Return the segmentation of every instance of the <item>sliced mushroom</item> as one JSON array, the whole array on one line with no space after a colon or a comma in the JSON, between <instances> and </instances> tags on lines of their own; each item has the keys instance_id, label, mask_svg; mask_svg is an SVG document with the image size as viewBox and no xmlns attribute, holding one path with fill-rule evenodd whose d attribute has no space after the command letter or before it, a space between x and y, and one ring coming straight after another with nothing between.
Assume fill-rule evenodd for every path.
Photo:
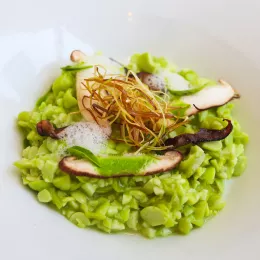
<instances>
[{"instance_id":1,"label":"sliced mushroom","mask_svg":"<svg viewBox=\"0 0 260 260\"><path fill-rule=\"evenodd\" d=\"M181 97L182 101L190 106L186 111L186 115L189 116L193 115L201 111L214 107L222 106L230 101L235 98L239 98L239 94L237 94L233 88L226 82L222 80L220 80L218 85L213 86L209 86L201 89L197 88L195 89L200 91L189 95L185 95ZM158 76L145 72L141 72L137 74L141 81L147 85L151 90L158 90L163 91L165 87L165 83L163 79ZM183 90L182 92L188 92Z\"/></svg>"},{"instance_id":2,"label":"sliced mushroom","mask_svg":"<svg viewBox=\"0 0 260 260\"><path fill-rule=\"evenodd\" d=\"M186 111L186 115L189 116L193 115L201 111L214 107L222 106L230 101L235 98L239 98L239 94L235 92L235 91L226 81L220 80L218 85L213 86L209 86L201 89L197 88L195 89L200 91L189 95L185 95L181 97L182 101L190 106ZM163 91L165 87L165 83L163 79L156 75L144 72L137 73L137 75L143 83L147 85L151 90L159 91Z\"/></svg>"},{"instance_id":3,"label":"sliced mushroom","mask_svg":"<svg viewBox=\"0 0 260 260\"><path fill-rule=\"evenodd\" d=\"M199 143L204 142L216 141L224 139L232 132L233 128L233 126L230 120L224 119L224 120L228 122L228 125L224 128L220 130L216 130L201 128L197 133L191 134L182 134L177 136L173 138L170 138L165 141L165 145L168 146L173 147L169 149L175 149L181 146L184 146L188 144L193 144L195 145Z\"/></svg>"},{"instance_id":4,"label":"sliced mushroom","mask_svg":"<svg viewBox=\"0 0 260 260\"><path fill-rule=\"evenodd\" d=\"M59 164L59 168L63 171L77 176L86 176L96 178L112 178L128 176L138 176L136 174L125 172L110 176L106 176L102 175L98 172L97 168L88 161L84 160L71 156L62 159ZM177 151L170 151L162 155L157 157L159 158L155 161L153 161L145 167L139 175L142 176L153 175L151 174L162 173L168 171L174 168L179 164L183 157L181 153Z\"/></svg>"},{"instance_id":5,"label":"sliced mushroom","mask_svg":"<svg viewBox=\"0 0 260 260\"><path fill-rule=\"evenodd\" d=\"M194 94L182 97L181 100L185 103L190 105L186 112L186 115L189 116L193 115L201 111L209 109L209 108L221 106L227 103L233 99L239 97L239 96L235 91L229 84L224 81L220 80L220 84L214 86L210 86L206 87L198 92Z\"/></svg>"}]
</instances>

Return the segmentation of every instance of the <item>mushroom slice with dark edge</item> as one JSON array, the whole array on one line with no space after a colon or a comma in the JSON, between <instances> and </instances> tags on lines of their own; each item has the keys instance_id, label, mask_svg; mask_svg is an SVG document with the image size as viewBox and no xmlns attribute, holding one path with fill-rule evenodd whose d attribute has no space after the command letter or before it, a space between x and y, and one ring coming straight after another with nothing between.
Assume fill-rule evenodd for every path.
<instances>
[{"instance_id":1,"label":"mushroom slice with dark edge","mask_svg":"<svg viewBox=\"0 0 260 260\"><path fill-rule=\"evenodd\" d=\"M195 114L201 111L209 109L215 107L222 106L230 101L235 98L240 98L239 94L235 92L235 90L226 82L220 79L219 84L213 86L209 86L204 88L197 92L189 95L185 95L181 97L181 101L191 106L186 110L185 115L190 116ZM143 72L137 73L137 75L143 83L147 85L151 90L163 91L165 87L165 83L164 80L157 76L149 73Z\"/></svg>"},{"instance_id":2,"label":"mushroom slice with dark edge","mask_svg":"<svg viewBox=\"0 0 260 260\"><path fill-rule=\"evenodd\" d=\"M177 151L170 151L162 155L156 157L156 158L145 165L140 172L136 173L127 172L125 168L122 171L115 174L107 175L103 175L99 172L99 168L95 167L91 162L71 156L65 157L61 160L59 164L59 168L63 171L77 176L84 176L96 178L112 178L128 176L143 176L152 175L158 173L162 173L173 169L179 164L183 157L181 153ZM131 155L133 156L128 155L129 156L120 156L125 158L124 160L130 159L130 164L135 162L130 158L138 155ZM114 158L112 160L116 160L119 158ZM101 165L102 168L102 162Z\"/></svg>"},{"instance_id":3,"label":"mushroom slice with dark edge","mask_svg":"<svg viewBox=\"0 0 260 260\"><path fill-rule=\"evenodd\" d=\"M239 98L239 94L237 94L233 88L226 82L222 80L220 80L218 85L206 87L198 92L191 95L184 96L180 99L185 103L190 105L190 106L186 111L186 115L189 116L193 115L201 111L209 109L209 108L221 106L227 103L233 99L235 98Z\"/></svg>"},{"instance_id":4,"label":"mushroom slice with dark edge","mask_svg":"<svg viewBox=\"0 0 260 260\"><path fill-rule=\"evenodd\" d=\"M207 142L216 141L224 139L232 132L233 126L230 120L224 119L224 120L228 122L227 126L224 128L220 130L213 130L202 128L196 133L192 134L182 134L177 136L173 138L170 138L165 141L165 145L167 146L171 146L172 147L167 150L173 149L190 144L194 144L195 145L202 142Z\"/></svg>"}]
</instances>

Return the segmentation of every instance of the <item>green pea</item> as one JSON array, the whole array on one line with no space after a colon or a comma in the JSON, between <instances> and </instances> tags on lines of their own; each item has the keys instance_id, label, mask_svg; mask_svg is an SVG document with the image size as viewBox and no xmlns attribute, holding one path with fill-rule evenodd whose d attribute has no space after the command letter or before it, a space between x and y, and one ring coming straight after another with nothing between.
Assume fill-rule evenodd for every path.
<instances>
[{"instance_id":1,"label":"green pea","mask_svg":"<svg viewBox=\"0 0 260 260\"><path fill-rule=\"evenodd\" d=\"M111 218L107 218L105 219L104 219L102 223L103 223L104 226L110 230L112 229L112 219Z\"/></svg>"},{"instance_id":2,"label":"green pea","mask_svg":"<svg viewBox=\"0 0 260 260\"><path fill-rule=\"evenodd\" d=\"M106 216L102 214L93 212L87 212L86 215L89 219L103 220L106 219Z\"/></svg>"},{"instance_id":3,"label":"green pea","mask_svg":"<svg viewBox=\"0 0 260 260\"><path fill-rule=\"evenodd\" d=\"M134 198L133 197L129 205L130 207L130 208L138 210L136 209L139 209L139 205L136 199Z\"/></svg>"},{"instance_id":4,"label":"green pea","mask_svg":"<svg viewBox=\"0 0 260 260\"><path fill-rule=\"evenodd\" d=\"M185 206L183 210L184 216L188 216L192 214L194 212L194 208L192 206L186 205Z\"/></svg>"},{"instance_id":5,"label":"green pea","mask_svg":"<svg viewBox=\"0 0 260 260\"><path fill-rule=\"evenodd\" d=\"M222 199L220 195L214 194L216 195L213 195L209 198L208 203L210 209L214 210L218 210L218 211L222 209L225 205L225 203Z\"/></svg>"},{"instance_id":6,"label":"green pea","mask_svg":"<svg viewBox=\"0 0 260 260\"><path fill-rule=\"evenodd\" d=\"M131 201L132 197L131 195L127 194L123 194L122 203L123 205L127 204Z\"/></svg>"},{"instance_id":7,"label":"green pea","mask_svg":"<svg viewBox=\"0 0 260 260\"><path fill-rule=\"evenodd\" d=\"M148 228L143 228L141 229L141 233L146 237L151 239L155 237L156 235L156 229L147 227Z\"/></svg>"},{"instance_id":8,"label":"green pea","mask_svg":"<svg viewBox=\"0 0 260 260\"><path fill-rule=\"evenodd\" d=\"M91 197L92 196L93 196L97 188L97 185L89 183L84 183L81 187L83 191L85 191L87 195Z\"/></svg>"},{"instance_id":9,"label":"green pea","mask_svg":"<svg viewBox=\"0 0 260 260\"><path fill-rule=\"evenodd\" d=\"M71 180L69 175L67 174L63 176L55 177L53 180L53 185L59 189L65 191L70 189L71 185Z\"/></svg>"},{"instance_id":10,"label":"green pea","mask_svg":"<svg viewBox=\"0 0 260 260\"><path fill-rule=\"evenodd\" d=\"M199 194L193 189L192 190L191 189L187 195L188 199L187 202L189 205L193 205L198 202L199 198Z\"/></svg>"},{"instance_id":11,"label":"green pea","mask_svg":"<svg viewBox=\"0 0 260 260\"><path fill-rule=\"evenodd\" d=\"M41 191L50 187L51 185L42 180L35 180L37 181L30 182L28 185L30 188L36 191Z\"/></svg>"},{"instance_id":12,"label":"green pea","mask_svg":"<svg viewBox=\"0 0 260 260\"><path fill-rule=\"evenodd\" d=\"M132 190L131 192L130 190L130 195L131 195L136 199L141 202L142 202L142 203L147 201L147 197L145 193L141 191L136 190Z\"/></svg>"},{"instance_id":13,"label":"green pea","mask_svg":"<svg viewBox=\"0 0 260 260\"><path fill-rule=\"evenodd\" d=\"M39 201L45 203L47 203L51 201L52 199L51 193L46 189L44 189L40 191L37 196Z\"/></svg>"},{"instance_id":14,"label":"green pea","mask_svg":"<svg viewBox=\"0 0 260 260\"><path fill-rule=\"evenodd\" d=\"M165 228L161 228L157 231L156 235L157 233L157 236L166 237L172 234L172 233L171 229L167 228L163 227Z\"/></svg>"},{"instance_id":15,"label":"green pea","mask_svg":"<svg viewBox=\"0 0 260 260\"><path fill-rule=\"evenodd\" d=\"M58 168L58 162L49 160L47 160L44 165L42 169L42 173L43 179L47 182L52 182L53 179L56 171Z\"/></svg>"},{"instance_id":16,"label":"green pea","mask_svg":"<svg viewBox=\"0 0 260 260\"><path fill-rule=\"evenodd\" d=\"M109 217L112 217L118 213L118 207L113 205L110 205L108 209L107 214Z\"/></svg>"},{"instance_id":17,"label":"green pea","mask_svg":"<svg viewBox=\"0 0 260 260\"><path fill-rule=\"evenodd\" d=\"M119 216L120 220L124 223L129 219L130 212L130 208L129 207L125 207L124 209L120 211Z\"/></svg>"},{"instance_id":18,"label":"green pea","mask_svg":"<svg viewBox=\"0 0 260 260\"><path fill-rule=\"evenodd\" d=\"M210 142L206 142L202 144L202 148L212 151L220 151L222 148L222 141L214 141Z\"/></svg>"},{"instance_id":19,"label":"green pea","mask_svg":"<svg viewBox=\"0 0 260 260\"><path fill-rule=\"evenodd\" d=\"M37 148L37 155L40 155L49 154L49 149L48 151L45 141L39 148L38 150ZM35 157L35 156L36 155L32 156Z\"/></svg>"},{"instance_id":20,"label":"green pea","mask_svg":"<svg viewBox=\"0 0 260 260\"><path fill-rule=\"evenodd\" d=\"M205 215L206 209L208 206L208 205L206 201L200 201L199 204L198 202L194 208L194 217L197 219L203 219L204 215Z\"/></svg>"},{"instance_id":21,"label":"green pea","mask_svg":"<svg viewBox=\"0 0 260 260\"><path fill-rule=\"evenodd\" d=\"M192 225L190 221L187 217L180 219L178 224L178 228L180 232L184 234L188 234L192 228Z\"/></svg>"},{"instance_id":22,"label":"green pea","mask_svg":"<svg viewBox=\"0 0 260 260\"><path fill-rule=\"evenodd\" d=\"M203 162L205 157L205 154L203 150L198 146L192 146L189 154L186 160L183 160L178 168L184 172L186 177L188 178L194 174L194 173L200 166Z\"/></svg>"},{"instance_id":23,"label":"green pea","mask_svg":"<svg viewBox=\"0 0 260 260\"><path fill-rule=\"evenodd\" d=\"M201 179L205 180L208 184L213 184L215 177L216 169L213 167L210 167L206 168L206 169L201 178Z\"/></svg>"},{"instance_id":24,"label":"green pea","mask_svg":"<svg viewBox=\"0 0 260 260\"><path fill-rule=\"evenodd\" d=\"M68 206L72 208L73 210L77 211L79 208L79 203L78 203L74 200L72 200L68 202Z\"/></svg>"},{"instance_id":25,"label":"green pea","mask_svg":"<svg viewBox=\"0 0 260 260\"><path fill-rule=\"evenodd\" d=\"M225 180L223 179L215 179L215 182L217 187L220 192L223 192L225 187Z\"/></svg>"},{"instance_id":26,"label":"green pea","mask_svg":"<svg viewBox=\"0 0 260 260\"><path fill-rule=\"evenodd\" d=\"M57 151L58 145L58 141L53 139L49 137L46 139L46 146L49 151L55 153L53 152Z\"/></svg>"},{"instance_id":27,"label":"green pea","mask_svg":"<svg viewBox=\"0 0 260 260\"><path fill-rule=\"evenodd\" d=\"M85 194L83 192L77 191L73 191L72 193L71 191L71 196L78 202L82 204L86 204L87 203L87 199Z\"/></svg>"},{"instance_id":28,"label":"green pea","mask_svg":"<svg viewBox=\"0 0 260 260\"><path fill-rule=\"evenodd\" d=\"M29 160L25 158L24 158L20 160L15 162L14 164L17 168L22 169L29 169L34 167L34 164L32 160Z\"/></svg>"},{"instance_id":29,"label":"green pea","mask_svg":"<svg viewBox=\"0 0 260 260\"><path fill-rule=\"evenodd\" d=\"M235 176L239 176L245 171L247 164L247 157L243 155L240 155L238 158L238 160L236 166L235 166L233 175Z\"/></svg>"},{"instance_id":30,"label":"green pea","mask_svg":"<svg viewBox=\"0 0 260 260\"><path fill-rule=\"evenodd\" d=\"M81 228L84 228L90 225L90 221L89 220L85 215L85 214L81 212L77 212L73 214L70 217L70 221L76 225Z\"/></svg>"},{"instance_id":31,"label":"green pea","mask_svg":"<svg viewBox=\"0 0 260 260\"><path fill-rule=\"evenodd\" d=\"M59 209L61 209L63 207L63 203L61 199L57 194L56 190L53 188L49 188L48 190L50 193L52 197L52 201L55 206Z\"/></svg>"},{"instance_id":32,"label":"green pea","mask_svg":"<svg viewBox=\"0 0 260 260\"><path fill-rule=\"evenodd\" d=\"M125 225L122 223L115 219L112 221L111 230L116 231L124 230L125 229Z\"/></svg>"},{"instance_id":33,"label":"green pea","mask_svg":"<svg viewBox=\"0 0 260 260\"><path fill-rule=\"evenodd\" d=\"M198 227L201 227L204 223L205 222L204 219L193 219L192 218L191 223Z\"/></svg>"},{"instance_id":34,"label":"green pea","mask_svg":"<svg viewBox=\"0 0 260 260\"><path fill-rule=\"evenodd\" d=\"M147 206L149 207L145 207L141 212L141 215L142 219L146 221L149 225L154 226L156 226L164 224L166 221L166 216L164 212L160 209L158 207L152 206Z\"/></svg>"},{"instance_id":35,"label":"green pea","mask_svg":"<svg viewBox=\"0 0 260 260\"><path fill-rule=\"evenodd\" d=\"M129 215L129 217L127 221L127 225L129 228L134 230L137 231L138 227L139 214L138 211L134 210L135 211L131 211Z\"/></svg>"},{"instance_id":36,"label":"green pea","mask_svg":"<svg viewBox=\"0 0 260 260\"><path fill-rule=\"evenodd\" d=\"M21 112L18 116L18 120L21 121L29 121L31 117L31 112L23 111L25 112Z\"/></svg>"}]
</instances>

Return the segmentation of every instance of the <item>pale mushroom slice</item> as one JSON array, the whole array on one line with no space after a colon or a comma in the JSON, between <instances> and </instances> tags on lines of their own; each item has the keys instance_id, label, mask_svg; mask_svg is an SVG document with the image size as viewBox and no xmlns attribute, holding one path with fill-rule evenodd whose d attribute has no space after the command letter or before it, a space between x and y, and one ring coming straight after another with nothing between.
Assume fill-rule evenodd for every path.
<instances>
[{"instance_id":1,"label":"pale mushroom slice","mask_svg":"<svg viewBox=\"0 0 260 260\"><path fill-rule=\"evenodd\" d=\"M63 158L59 163L59 167L62 171L78 176L86 176L96 178L112 178L128 176L143 176L152 175L158 173L162 173L173 169L179 164L183 157L180 152L174 150L167 152L163 155L157 156L143 167L138 173L134 173L128 172L125 169L115 174L107 175L103 175L99 172L99 168L94 166L91 162L71 156ZM134 163L133 156L143 156L141 155L129 155L127 156L123 156L125 161L129 157L129 163ZM115 160L120 159L115 156L110 159Z\"/></svg>"},{"instance_id":2,"label":"pale mushroom slice","mask_svg":"<svg viewBox=\"0 0 260 260\"><path fill-rule=\"evenodd\" d=\"M120 69L119 65L115 66L110 59L104 56L99 55L95 56L87 56L82 52L78 50L74 50L71 54L70 58L74 62L85 62L90 65L93 65L93 67L77 72L76 77L76 85L78 105L82 115L86 121L95 122L102 127L107 128L111 128L110 124L109 124L108 120L100 118L100 115L90 107L90 98L89 100L90 92L86 88L86 84L85 79L89 78L94 77L94 66L99 65L106 70L106 75L117 75L120 73ZM90 88L93 86L94 82L88 82ZM93 100L92 105L94 104L99 105L99 102ZM99 83L94 83L97 84Z\"/></svg>"},{"instance_id":3,"label":"pale mushroom slice","mask_svg":"<svg viewBox=\"0 0 260 260\"><path fill-rule=\"evenodd\" d=\"M239 97L239 96L233 88L226 82L220 79L219 84L212 86L210 86L206 87L198 92L191 95L184 96L180 99L185 103L190 105L190 106L186 111L186 115L189 116L193 115L201 111L209 109L209 108L221 106L227 103L233 99Z\"/></svg>"}]
</instances>

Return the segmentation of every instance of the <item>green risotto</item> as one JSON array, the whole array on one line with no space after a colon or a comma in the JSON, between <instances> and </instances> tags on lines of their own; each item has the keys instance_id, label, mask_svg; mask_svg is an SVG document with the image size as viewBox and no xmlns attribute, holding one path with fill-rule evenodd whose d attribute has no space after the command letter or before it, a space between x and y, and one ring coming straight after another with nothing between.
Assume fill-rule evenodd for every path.
<instances>
[{"instance_id":1,"label":"green risotto","mask_svg":"<svg viewBox=\"0 0 260 260\"><path fill-rule=\"evenodd\" d=\"M232 115L233 103L203 111L191 117L189 124L180 127L171 133L171 137L185 133L196 133L200 128L217 129L223 129L227 123L222 119L231 119L233 126L233 131L228 137L221 141L207 142L196 145L188 145L177 149L183 153L184 158L176 168L164 173L148 176L140 176L100 179L88 177L76 176L61 171L58 166L62 154L67 144L62 140L57 140L39 135L36 129L36 124L42 120L48 120L58 128L67 126L82 120L76 96L75 79L76 72L72 70L63 70L61 75L54 81L49 91L37 101L35 107L32 111L20 113L17 121L24 138L24 147L21 160L15 162L15 166L20 170L23 184L34 190L39 202L46 203L55 209L80 228L88 228L92 227L110 233L124 231L139 233L149 238L168 236L175 233L188 234L192 229L200 227L210 218L218 213L226 205L223 197L226 181L235 176L240 176L246 168L247 159L244 152L248 137L241 129L240 125ZM175 70L174 66L170 64L163 58L154 58L147 54L143 55L134 55L129 66L134 71L138 72L142 69L148 72L153 72L167 68L171 71ZM108 176L112 174L111 169L120 169L126 167L134 172L136 168L141 168L143 163L153 159L148 156L132 162L139 165L124 165L124 159L118 159L112 167L111 162L103 158L101 172ZM211 80L202 78L189 69L177 72L195 87L199 87L206 84L212 84ZM129 150L129 146L109 139L106 148L108 154L119 156Z\"/></svg>"}]
</instances>

